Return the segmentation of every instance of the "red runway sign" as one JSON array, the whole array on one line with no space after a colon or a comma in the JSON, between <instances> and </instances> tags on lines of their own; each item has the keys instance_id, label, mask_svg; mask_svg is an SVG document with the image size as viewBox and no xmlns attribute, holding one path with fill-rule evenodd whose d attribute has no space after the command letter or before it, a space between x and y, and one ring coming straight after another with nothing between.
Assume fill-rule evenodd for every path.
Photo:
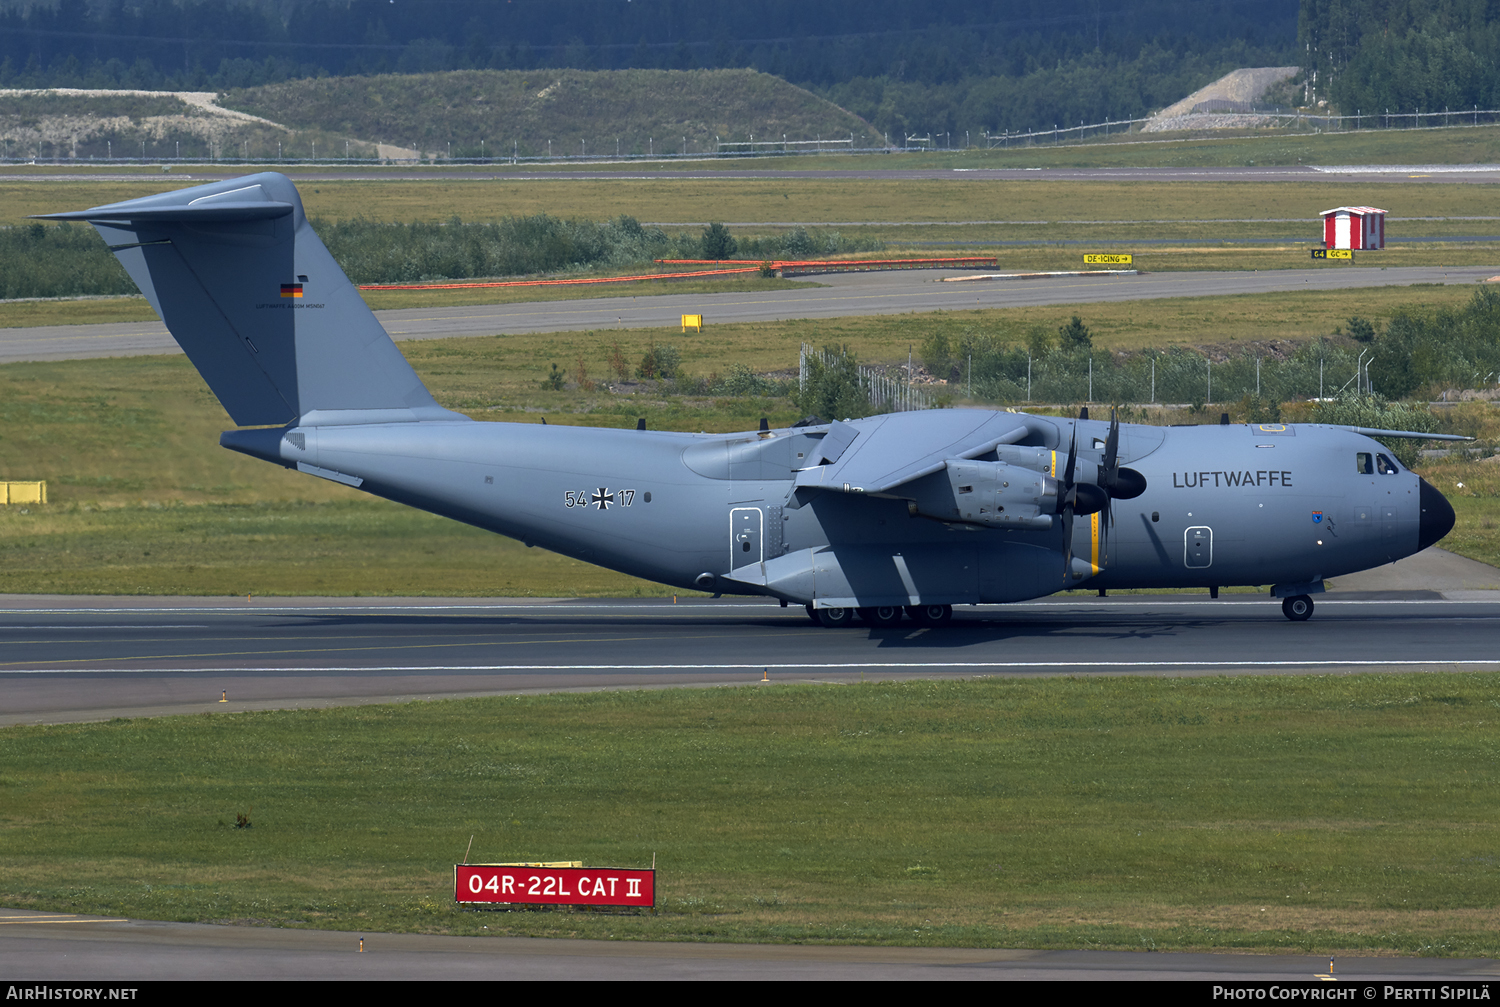
<instances>
[{"instance_id":1,"label":"red runway sign","mask_svg":"<svg viewBox=\"0 0 1500 1007\"><path fill-rule=\"evenodd\" d=\"M459 903L476 903L654 907L654 870L603 868L561 868L496 865L455 865L455 900Z\"/></svg>"}]
</instances>

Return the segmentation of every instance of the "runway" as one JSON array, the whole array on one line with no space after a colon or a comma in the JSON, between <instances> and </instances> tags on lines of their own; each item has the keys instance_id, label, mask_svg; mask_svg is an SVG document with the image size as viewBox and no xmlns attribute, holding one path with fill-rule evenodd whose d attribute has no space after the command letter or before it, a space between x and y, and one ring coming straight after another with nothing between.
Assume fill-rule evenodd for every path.
<instances>
[{"instance_id":1,"label":"runway","mask_svg":"<svg viewBox=\"0 0 1500 1007\"><path fill-rule=\"evenodd\" d=\"M1276 604L1260 595L1065 597L1018 604L959 608L950 627L931 631L907 622L896 628L828 630L813 625L802 609L759 600L436 600L28 599L22 596L0 597L0 726L188 713L307 707L522 692L859 681L937 677L1084 675L1342 674L1377 671L1500 670L1500 593L1491 591L1334 593L1320 598L1312 622L1293 625Z\"/></svg>"},{"instance_id":2,"label":"runway","mask_svg":"<svg viewBox=\"0 0 1500 1007\"><path fill-rule=\"evenodd\" d=\"M375 313L395 341L542 332L677 327L683 314L704 314L707 325L1013 307L1412 285L1420 283L1473 284L1496 274L1500 267L1463 267L1381 268L1355 264L1310 269L1227 272L1169 272L1132 276L1060 277L1034 280L943 283L942 277L973 274L948 271L904 271L829 275L816 278L822 286L748 293L632 295L576 300L388 310ZM175 353L181 350L159 321L151 322L0 329L0 363Z\"/></svg>"}]
</instances>

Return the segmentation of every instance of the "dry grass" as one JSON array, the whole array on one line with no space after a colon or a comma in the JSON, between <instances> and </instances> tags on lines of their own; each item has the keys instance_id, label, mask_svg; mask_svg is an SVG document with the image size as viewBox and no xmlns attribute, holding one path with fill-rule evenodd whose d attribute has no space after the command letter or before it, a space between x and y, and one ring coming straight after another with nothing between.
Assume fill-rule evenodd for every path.
<instances>
[{"instance_id":1,"label":"dry grass","mask_svg":"<svg viewBox=\"0 0 1500 1007\"><path fill-rule=\"evenodd\" d=\"M1475 187L1459 184L1350 183L1335 176L1319 182L1201 182L1192 184L1152 182L955 179L747 179L707 177L597 180L572 178L455 180L436 174L416 181L405 178L302 182L299 188L309 216L329 220L363 217L392 221L464 219L478 221L544 212L557 216L602 219L627 214L640 220L685 226L712 220L763 224L792 221L831 227L871 221L942 224L972 221L1006 222L1035 232L1035 222L1101 221L1156 227L1191 225L1200 240L1232 240L1245 227L1273 226L1275 233L1307 233L1309 241L1318 238L1319 212L1332 206L1366 204L1386 207L1397 217L1473 217ZM31 214L81 208L192 185L180 176L145 175L133 182L33 181L13 174L3 181L7 223ZM1453 221L1441 223L1442 233L1494 233L1494 222ZM1081 225L1068 223L1059 234L1038 235L1033 241L1072 237ZM1430 233L1431 222L1412 222L1409 234ZM1389 226L1390 240L1400 240L1404 223Z\"/></svg>"}]
</instances>

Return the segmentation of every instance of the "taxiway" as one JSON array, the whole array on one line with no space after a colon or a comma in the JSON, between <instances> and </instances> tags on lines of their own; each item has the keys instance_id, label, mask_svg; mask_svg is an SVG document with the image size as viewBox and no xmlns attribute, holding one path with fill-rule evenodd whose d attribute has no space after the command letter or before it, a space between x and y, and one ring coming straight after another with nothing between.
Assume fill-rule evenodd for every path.
<instances>
[{"instance_id":1,"label":"taxiway","mask_svg":"<svg viewBox=\"0 0 1500 1007\"><path fill-rule=\"evenodd\" d=\"M1314 269L1223 272L1179 272L954 283L940 282L945 276L972 275L947 271L905 271L817 276L818 286L755 292L602 297L574 300L385 310L374 313L395 341L542 332L678 327L682 314L702 314L709 325L1046 305L1273 293L1301 290L1329 290L1439 283L1472 285L1495 274L1496 267L1420 267L1386 268L1338 264ZM182 353L161 321L0 329L0 364L11 362Z\"/></svg>"},{"instance_id":2,"label":"taxiway","mask_svg":"<svg viewBox=\"0 0 1500 1007\"><path fill-rule=\"evenodd\" d=\"M91 917L0 909L0 959L8 973L31 980L60 979L75 983L132 985L142 980L538 980L542 981L743 980L1028 980L1278 982L1301 986L1336 981L1376 991L1381 983L1490 985L1500 978L1500 963L1485 959L1340 957L1330 975L1328 958L1307 956L949 948L830 946L459 937L218 926Z\"/></svg>"}]
</instances>

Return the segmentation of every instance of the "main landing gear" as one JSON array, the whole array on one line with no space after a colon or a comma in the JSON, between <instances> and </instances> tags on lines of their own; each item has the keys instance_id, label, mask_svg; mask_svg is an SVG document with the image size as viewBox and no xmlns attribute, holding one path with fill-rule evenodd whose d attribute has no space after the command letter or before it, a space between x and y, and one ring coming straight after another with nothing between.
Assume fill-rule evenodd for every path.
<instances>
[{"instance_id":1,"label":"main landing gear","mask_svg":"<svg viewBox=\"0 0 1500 1007\"><path fill-rule=\"evenodd\" d=\"M1314 612L1314 604L1312 598L1307 595L1298 595L1285 598L1282 603L1283 614L1291 621L1307 621Z\"/></svg>"},{"instance_id":2,"label":"main landing gear","mask_svg":"<svg viewBox=\"0 0 1500 1007\"><path fill-rule=\"evenodd\" d=\"M850 608L826 608L816 609L809 603L805 610L813 622L828 628L845 628L853 625L856 618L873 628L884 628L895 627L901 623L903 615L926 627L938 627L948 624L952 617L952 605L896 606L885 606Z\"/></svg>"}]
</instances>

